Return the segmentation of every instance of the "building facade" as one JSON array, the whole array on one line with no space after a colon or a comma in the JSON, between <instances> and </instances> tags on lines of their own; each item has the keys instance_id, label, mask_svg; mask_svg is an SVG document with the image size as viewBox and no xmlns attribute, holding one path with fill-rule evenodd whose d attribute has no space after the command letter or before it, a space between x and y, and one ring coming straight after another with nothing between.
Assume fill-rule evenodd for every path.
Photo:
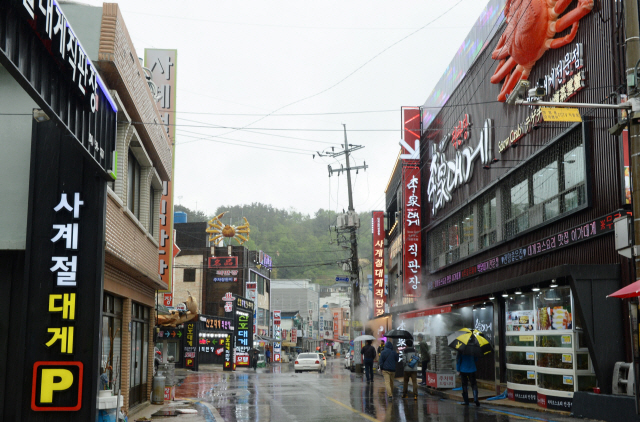
<instances>
[{"instance_id":1,"label":"building facade","mask_svg":"<svg viewBox=\"0 0 640 422\"><path fill-rule=\"evenodd\" d=\"M156 291L169 287L158 276L159 222L160 201L164 182L170 181L172 170L172 156L171 141L160 125L140 125L135 122L161 121L155 99L144 76L144 72L118 5L106 3L101 7L93 7L70 3L62 5L69 18L82 23L76 29L89 53L98 58L96 65L108 86L113 87L112 94L119 109L116 150L118 154L117 179L107 188L107 197L103 324L103 350L109 350L112 336L114 353L120 348L121 374L121 388L125 410L150 399L153 370L154 336Z\"/></svg>"},{"instance_id":2,"label":"building facade","mask_svg":"<svg viewBox=\"0 0 640 422\"><path fill-rule=\"evenodd\" d=\"M484 33L472 32L451 65L461 72L453 78L445 75L436 88L421 110L420 165L421 190L422 264L421 296L429 305L407 293L407 285L393 280L403 280L402 228L410 199L407 195L406 163L399 159L387 190L387 215L390 229L387 235L393 328L406 328L427 335L434 353L447 351L441 345L444 336L464 326L482 330L494 345L495 353L481 358L478 376L507 391L511 399L563 410L571 409L574 395L597 387L610 394L614 362L630 360L627 318L621 303L605 297L634 279L630 261L615 252L613 220L630 214L629 188L625 175L628 146L623 136L611 136L608 129L618 121L615 113L595 109L582 112L579 122L552 121L553 116L543 117L541 108L505 104L503 83L491 83L490 76L505 70L491 57L508 25L500 14L503 4L490 1L479 22L492 21ZM601 18L617 21L617 4L611 3L594 12L586 12L573 39L546 52L534 65L528 78L546 89L545 101L591 103L616 102L610 87L621 86L624 66L618 36ZM440 359L441 367L429 368L435 372L452 371L452 363ZM486 38L484 48L471 51L472 46Z\"/></svg>"}]
</instances>

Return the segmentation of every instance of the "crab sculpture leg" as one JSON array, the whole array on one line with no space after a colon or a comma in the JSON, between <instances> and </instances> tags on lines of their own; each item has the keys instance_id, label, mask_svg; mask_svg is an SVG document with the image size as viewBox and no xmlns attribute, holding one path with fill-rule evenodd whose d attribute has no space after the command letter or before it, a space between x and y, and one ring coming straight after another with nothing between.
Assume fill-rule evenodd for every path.
<instances>
[{"instance_id":1,"label":"crab sculpture leg","mask_svg":"<svg viewBox=\"0 0 640 422\"><path fill-rule=\"evenodd\" d=\"M501 37L496 48L492 54L492 58L500 61L490 81L495 84L505 79L505 81L497 100L504 102L519 80L527 80L532 68L540 57L549 49L556 49L566 45L573 41L577 33L579 21L591 11L594 5L594 0L579 0L577 7L556 21L557 17L562 14L573 0L558 0L548 14L549 22L546 34L536 33L534 26L530 24L535 14L529 14L530 10L520 7L524 4L515 0L508 0L505 10L505 14L508 18L508 25ZM545 37L540 45L538 52L526 62L522 63L514 58L513 53L520 54L524 48L519 44L526 43L531 43L527 48L532 48L536 35ZM519 36L519 26L524 26L523 33L523 38L515 42L511 38ZM563 31L571 27L570 33L557 39L552 37ZM526 50L522 56L528 56Z\"/></svg>"}]
</instances>

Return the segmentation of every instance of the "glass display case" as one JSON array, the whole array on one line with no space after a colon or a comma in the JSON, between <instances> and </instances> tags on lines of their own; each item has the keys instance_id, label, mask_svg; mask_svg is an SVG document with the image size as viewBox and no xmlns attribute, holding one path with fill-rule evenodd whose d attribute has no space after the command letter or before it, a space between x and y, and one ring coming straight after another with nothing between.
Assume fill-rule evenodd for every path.
<instances>
[{"instance_id":1,"label":"glass display case","mask_svg":"<svg viewBox=\"0 0 640 422\"><path fill-rule=\"evenodd\" d=\"M596 386L596 378L586 345L583 338L580 321L575 321L573 301L570 288L546 289L530 293L510 296L506 298L506 345L507 387L514 392L513 399L533 402L533 397L544 396L566 400L571 400L575 391L591 391Z\"/></svg>"}]
</instances>

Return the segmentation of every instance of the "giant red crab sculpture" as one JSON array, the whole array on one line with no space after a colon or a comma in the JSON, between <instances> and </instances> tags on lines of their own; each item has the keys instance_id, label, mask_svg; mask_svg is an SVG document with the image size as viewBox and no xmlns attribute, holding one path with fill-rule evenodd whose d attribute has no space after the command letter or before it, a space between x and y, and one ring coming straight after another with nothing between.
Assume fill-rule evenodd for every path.
<instances>
[{"instance_id":1,"label":"giant red crab sculpture","mask_svg":"<svg viewBox=\"0 0 640 422\"><path fill-rule=\"evenodd\" d=\"M519 80L527 80L532 67L549 48L555 49L568 44L575 38L580 20L590 12L594 5L594 0L578 0L577 7L559 18L573 0L507 0L504 12L507 22L507 26L492 54L492 58L500 61L490 81L495 84L505 80L497 100L504 102ZM562 37L554 39L555 35L565 30L571 26L570 33Z\"/></svg>"}]
</instances>

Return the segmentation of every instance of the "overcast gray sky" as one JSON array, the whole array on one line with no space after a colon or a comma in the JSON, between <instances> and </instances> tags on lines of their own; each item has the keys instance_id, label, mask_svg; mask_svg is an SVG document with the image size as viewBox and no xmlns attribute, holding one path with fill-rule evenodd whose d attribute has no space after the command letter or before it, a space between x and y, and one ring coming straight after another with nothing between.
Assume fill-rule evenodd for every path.
<instances>
[{"instance_id":1,"label":"overcast gray sky","mask_svg":"<svg viewBox=\"0 0 640 422\"><path fill-rule=\"evenodd\" d=\"M346 124L349 143L366 147L352 154L356 165L368 164L368 170L353 176L355 209L360 212L384 208L384 192L398 153L401 123L400 107L423 104L486 4L487 0L319 1L164 1L123 0L119 3L139 57L144 57L144 48L174 48L178 50L177 73L177 139L175 170L175 202L212 214L218 206L260 202L312 214L320 208L338 210L348 207L346 176L328 178L327 164L339 167L342 160L312 157L314 153L343 143L342 123ZM243 130L220 129L214 126L247 127ZM85 0L88 4L101 5L101 1Z\"/></svg>"}]
</instances>

